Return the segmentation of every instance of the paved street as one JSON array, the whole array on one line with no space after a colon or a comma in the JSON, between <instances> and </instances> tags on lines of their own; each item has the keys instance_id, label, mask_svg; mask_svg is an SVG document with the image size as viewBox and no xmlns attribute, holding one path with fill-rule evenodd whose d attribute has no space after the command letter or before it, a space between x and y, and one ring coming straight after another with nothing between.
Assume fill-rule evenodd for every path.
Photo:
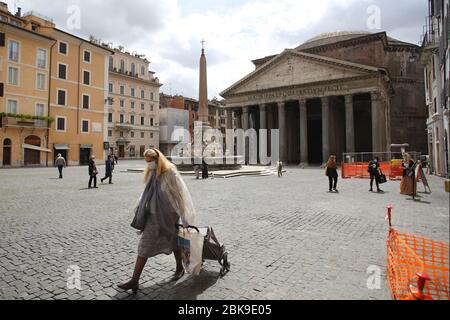
<instances>
[{"instance_id":1,"label":"paved street","mask_svg":"<svg viewBox=\"0 0 450 320\"><path fill-rule=\"evenodd\" d=\"M293 299L391 299L386 282L386 242L388 227L385 217L387 203L393 203L393 224L402 231L445 241L449 240L449 196L444 191L442 178L428 177L434 194L421 194L420 203L399 194L399 182L390 182L383 186L385 194L368 193L369 182L365 180L339 180L339 194L328 194L328 181L322 169L287 168L287 175L282 179L275 177L244 177L198 181L191 177L185 177L201 220L200 226L212 225L217 235L228 247L232 271L224 278L219 277L220 264L209 260L198 278L188 280L176 286L168 281L175 270L174 256L161 256L149 260L141 280L141 292L135 297L116 289L116 284L127 281L132 275L139 237L129 225L132 219L132 209L144 187L141 174L123 172L126 168L142 166L142 162L119 162L114 177L114 185L99 185L99 189L87 190L87 167L66 168L64 180L57 180L57 169L50 168L0 170L0 299ZM381 289L371 291L367 286L369 266L378 266L382 272ZM74 265L81 269L81 289L67 289L67 268ZM100 173L104 174L104 167L99 167ZM423 191L423 186L419 183L419 191Z\"/></svg>"}]
</instances>

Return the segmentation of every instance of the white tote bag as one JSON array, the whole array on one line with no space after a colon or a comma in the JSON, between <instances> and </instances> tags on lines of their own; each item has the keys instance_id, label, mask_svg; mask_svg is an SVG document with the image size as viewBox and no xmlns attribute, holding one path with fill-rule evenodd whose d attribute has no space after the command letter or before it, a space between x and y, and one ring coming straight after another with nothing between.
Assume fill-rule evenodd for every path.
<instances>
[{"instance_id":1,"label":"white tote bag","mask_svg":"<svg viewBox=\"0 0 450 320\"><path fill-rule=\"evenodd\" d=\"M202 265L202 255L204 240L204 236L198 230L191 228L180 228L178 234L178 243L181 249L182 253L182 260L185 271L188 274L195 276L199 275Z\"/></svg>"}]
</instances>

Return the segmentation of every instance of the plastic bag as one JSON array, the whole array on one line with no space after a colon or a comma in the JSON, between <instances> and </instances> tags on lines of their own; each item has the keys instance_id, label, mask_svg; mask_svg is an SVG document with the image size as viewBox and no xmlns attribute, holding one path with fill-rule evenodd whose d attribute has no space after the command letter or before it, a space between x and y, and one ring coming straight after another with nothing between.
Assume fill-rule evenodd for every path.
<instances>
[{"instance_id":1,"label":"plastic bag","mask_svg":"<svg viewBox=\"0 0 450 320\"><path fill-rule=\"evenodd\" d=\"M195 276L199 275L202 265L202 254L204 241L204 237L197 228L189 227L179 229L178 236L178 244L181 249L182 255L182 261L185 272L188 274Z\"/></svg>"}]
</instances>

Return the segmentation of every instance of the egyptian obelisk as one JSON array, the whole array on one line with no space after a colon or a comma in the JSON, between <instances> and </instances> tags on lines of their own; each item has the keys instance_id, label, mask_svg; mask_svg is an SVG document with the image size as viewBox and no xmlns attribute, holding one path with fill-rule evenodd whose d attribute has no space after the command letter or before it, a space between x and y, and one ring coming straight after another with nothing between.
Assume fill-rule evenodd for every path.
<instances>
[{"instance_id":1,"label":"egyptian obelisk","mask_svg":"<svg viewBox=\"0 0 450 320\"><path fill-rule=\"evenodd\" d=\"M199 89L199 121L203 123L203 126L210 126L208 114L208 101L207 78L207 65L204 46L204 41L202 41L202 53L200 59L200 66Z\"/></svg>"}]
</instances>

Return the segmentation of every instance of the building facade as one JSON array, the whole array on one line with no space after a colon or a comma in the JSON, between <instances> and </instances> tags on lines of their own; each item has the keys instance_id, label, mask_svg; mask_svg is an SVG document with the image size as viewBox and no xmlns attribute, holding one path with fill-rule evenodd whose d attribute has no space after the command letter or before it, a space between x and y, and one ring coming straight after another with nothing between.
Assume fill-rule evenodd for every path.
<instances>
[{"instance_id":1,"label":"building facade","mask_svg":"<svg viewBox=\"0 0 450 320\"><path fill-rule=\"evenodd\" d=\"M343 153L364 152L388 152L392 144L410 143L410 150L426 153L426 116L424 92L423 70L419 60L420 47L388 37L385 32L375 33L348 31L320 35L293 49L287 49L281 53L253 61L257 69L221 93L224 98L227 110L237 113L237 127L245 129L279 129L280 158L284 163L301 164L320 164L325 162L331 153L336 154L341 161Z\"/></svg>"},{"instance_id":2,"label":"building facade","mask_svg":"<svg viewBox=\"0 0 450 320\"><path fill-rule=\"evenodd\" d=\"M48 148L49 122L45 120L37 120L34 116L44 117L48 115L49 99L48 92L50 68L50 49L57 42L53 39L35 32L27 28L27 22L18 15L11 15L5 3L0 3L0 111L3 115L0 120L0 167L32 165L45 165L50 153Z\"/></svg>"},{"instance_id":3,"label":"building facade","mask_svg":"<svg viewBox=\"0 0 450 320\"><path fill-rule=\"evenodd\" d=\"M450 134L449 123L450 111L449 113L450 101L449 95L450 87L449 54L450 26L448 18L449 6L449 0L428 0L428 14L423 41L421 59L425 67L424 69L426 100L428 115L427 123L428 133L428 153L430 157L430 164L432 171L437 175L444 177L449 175L449 166L450 152L449 148Z\"/></svg>"},{"instance_id":4,"label":"building facade","mask_svg":"<svg viewBox=\"0 0 450 320\"><path fill-rule=\"evenodd\" d=\"M109 57L109 86L108 90L109 94L108 102L107 123L108 128L107 137L109 144L110 152L116 154L120 158L132 159L137 158L142 158L146 149L151 148L159 148L160 132L159 126L160 122L159 115L159 92L161 85L159 81L149 69L150 62L142 56L135 54L124 52L123 48L114 49L114 56Z\"/></svg>"},{"instance_id":5,"label":"building facade","mask_svg":"<svg viewBox=\"0 0 450 320\"><path fill-rule=\"evenodd\" d=\"M86 165L91 155L101 158L105 156L104 144L105 140L105 108L108 86L108 57L114 52L106 47L78 37L58 29L51 19L32 12L24 15L19 12L14 16L9 13L6 4L0 4L2 10L0 14L8 51L2 52L1 60L7 63L4 67L9 73L4 90L5 99L2 104L2 109L11 114L46 116L50 121L41 120L16 123L9 117L2 117L2 124L6 121L0 137L3 143L2 152L5 148L6 161L2 166L51 165L59 152L66 158L69 165ZM38 38L47 39L45 44L40 40L36 42ZM48 128L44 136L42 127ZM28 36L19 38L19 33ZM31 128L32 134L27 134ZM6 77L2 72L2 79ZM17 129L15 134L13 128Z\"/></svg>"},{"instance_id":6,"label":"building facade","mask_svg":"<svg viewBox=\"0 0 450 320\"><path fill-rule=\"evenodd\" d=\"M160 94L160 109L168 108L183 109L189 112L189 132L192 138L194 135L194 126L196 121L199 121L199 104L198 100L178 95L174 96L164 94ZM214 99L209 101L208 102L208 122L211 127L220 130L224 135L226 129L235 129L235 117L234 113L230 113L230 118L228 115L225 108L225 104L221 101Z\"/></svg>"}]
</instances>

